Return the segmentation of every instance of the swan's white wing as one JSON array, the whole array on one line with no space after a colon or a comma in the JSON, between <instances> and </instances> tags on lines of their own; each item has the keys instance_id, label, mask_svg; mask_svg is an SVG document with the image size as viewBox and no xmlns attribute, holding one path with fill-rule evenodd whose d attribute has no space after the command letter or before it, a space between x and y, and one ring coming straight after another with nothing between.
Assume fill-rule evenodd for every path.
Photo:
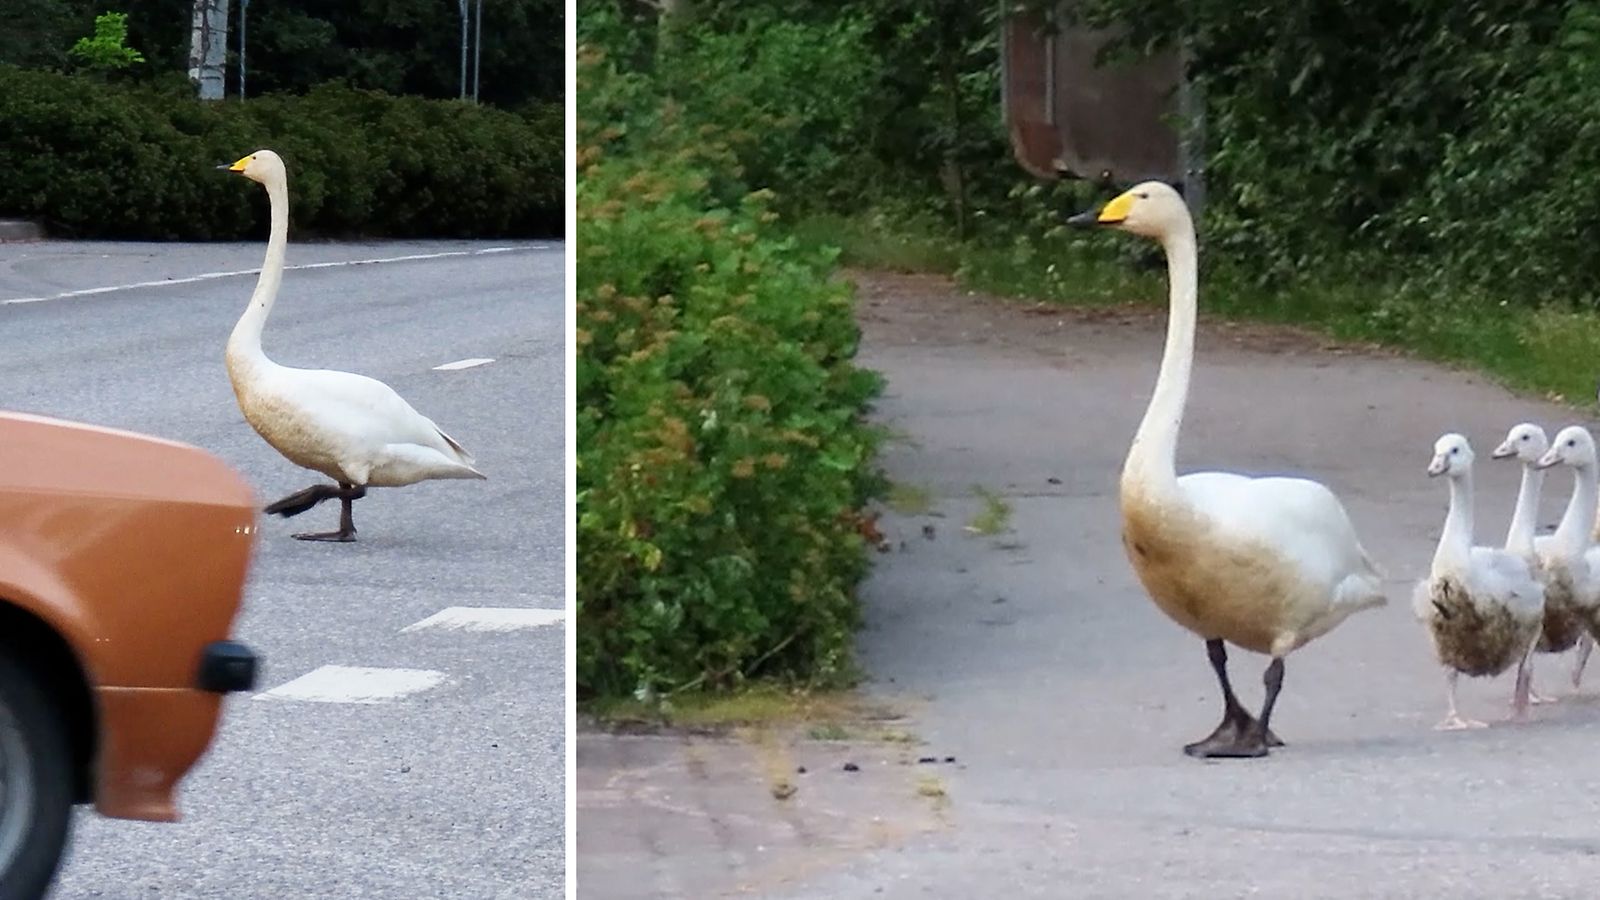
<instances>
[{"instance_id":1,"label":"swan's white wing","mask_svg":"<svg viewBox=\"0 0 1600 900\"><path fill-rule=\"evenodd\" d=\"M430 419L419 413L388 385L367 376L334 370L286 369L279 370L280 390L285 391L301 411L322 429L353 439L365 447L379 447L392 444L413 444L434 449L449 458L456 458L469 465L472 459Z\"/></svg>"},{"instance_id":2,"label":"swan's white wing","mask_svg":"<svg viewBox=\"0 0 1600 900\"><path fill-rule=\"evenodd\" d=\"M1225 533L1266 543L1293 561L1304 573L1333 587L1352 574L1379 575L1364 551L1342 504L1325 485L1305 479L1281 477L1253 478L1232 473L1202 472L1185 475L1177 481L1189 501L1202 511Z\"/></svg>"},{"instance_id":3,"label":"swan's white wing","mask_svg":"<svg viewBox=\"0 0 1600 900\"><path fill-rule=\"evenodd\" d=\"M1544 603L1544 590L1537 580L1524 557L1499 548L1473 547L1471 554L1471 595L1477 603L1498 603L1517 613L1530 615L1542 611Z\"/></svg>"}]
</instances>

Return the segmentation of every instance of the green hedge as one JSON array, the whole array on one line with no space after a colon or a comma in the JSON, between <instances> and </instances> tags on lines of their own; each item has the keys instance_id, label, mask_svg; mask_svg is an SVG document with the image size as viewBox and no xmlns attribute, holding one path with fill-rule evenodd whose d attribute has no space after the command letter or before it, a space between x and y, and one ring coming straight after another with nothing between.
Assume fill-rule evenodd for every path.
<instances>
[{"instance_id":1,"label":"green hedge","mask_svg":"<svg viewBox=\"0 0 1600 900\"><path fill-rule=\"evenodd\" d=\"M582 67L577 240L578 268L578 684L582 694L654 696L689 687L721 688L751 677L776 676L820 684L850 673L849 650L858 610L852 591L868 565L859 510L874 489L875 435L861 419L879 380L851 364L858 338L850 287L830 277L834 254L803 250L777 231L768 191L743 194L726 177L732 152L713 130L685 126L671 108L625 120L591 113L641 100L630 81L588 58Z\"/></svg>"},{"instance_id":2,"label":"green hedge","mask_svg":"<svg viewBox=\"0 0 1600 900\"><path fill-rule=\"evenodd\" d=\"M202 104L182 89L115 86L91 78L0 67L0 214L41 220L56 234L85 237L155 239L227 239L258 233L265 223L265 199L214 169L261 147L279 151L290 168L291 222L299 235L413 237L491 237L555 235L563 232L562 112L545 107L518 114L452 101L436 101L328 86L301 97L270 95L240 103Z\"/></svg>"}]
</instances>

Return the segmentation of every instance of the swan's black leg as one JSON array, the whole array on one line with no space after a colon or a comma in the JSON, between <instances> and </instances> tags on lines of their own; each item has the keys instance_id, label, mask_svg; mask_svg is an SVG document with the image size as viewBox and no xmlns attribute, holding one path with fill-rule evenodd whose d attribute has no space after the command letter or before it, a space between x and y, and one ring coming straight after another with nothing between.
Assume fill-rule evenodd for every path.
<instances>
[{"instance_id":1,"label":"swan's black leg","mask_svg":"<svg viewBox=\"0 0 1600 900\"><path fill-rule=\"evenodd\" d=\"M1278 691L1274 686L1273 673L1276 668L1276 685L1281 686L1282 662L1275 659L1267 674L1268 696L1260 723L1244 709L1233 692L1226 668L1227 658L1225 645L1221 639L1207 640L1208 656L1223 692L1224 710L1222 721L1209 737L1183 747L1186 754L1200 758L1265 756L1269 747L1283 745L1265 724Z\"/></svg>"},{"instance_id":2,"label":"swan's black leg","mask_svg":"<svg viewBox=\"0 0 1600 900\"><path fill-rule=\"evenodd\" d=\"M318 484L289 495L263 508L264 513L290 517L303 513L326 500L333 499L341 496L341 487L323 484Z\"/></svg>"},{"instance_id":3,"label":"swan's black leg","mask_svg":"<svg viewBox=\"0 0 1600 900\"><path fill-rule=\"evenodd\" d=\"M353 524L352 506L354 501L364 496L366 492L365 487L341 483L337 490L330 489L341 501L340 529L334 532L312 533L299 533L292 535L295 539L309 541L332 542L355 542L356 529Z\"/></svg>"}]
</instances>

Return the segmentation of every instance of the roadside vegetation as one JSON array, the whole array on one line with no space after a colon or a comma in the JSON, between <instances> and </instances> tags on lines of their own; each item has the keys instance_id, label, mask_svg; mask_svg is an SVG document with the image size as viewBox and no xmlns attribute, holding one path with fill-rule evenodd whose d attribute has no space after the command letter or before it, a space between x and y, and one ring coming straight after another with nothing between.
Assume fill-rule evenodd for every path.
<instances>
[{"instance_id":1,"label":"roadside vegetation","mask_svg":"<svg viewBox=\"0 0 1600 900\"><path fill-rule=\"evenodd\" d=\"M1584 403L1592 397L1600 348L1600 251L1590 235L1600 224L1600 142L1587 139L1600 91L1600 3L1496 0L1282 4L1163 0L1084 0L1075 7L1087 22L1125 26L1123 52L1187 41L1206 109L1208 203L1201 226L1205 314L1314 327L1340 339L1378 343L1481 368L1513 385ZM831 275L836 265L948 274L970 289L1068 304L1162 303L1164 279L1150 248L1063 228L1062 217L1108 199L1109 191L1083 182L1036 183L1015 164L1000 117L998 5L900 0L868 3L580 0L580 41L589 57L579 94L584 142L580 195L580 318L593 322L605 289L661 314L675 340L704 342L678 325L686 292L708 292L707 309L729 312L721 292L753 293L753 282L722 286L711 231L802 269L775 310L813 309L839 336L823 367L845 365L853 339ZM732 477L629 507L632 516L600 512L627 477L638 481L659 464L653 460L602 471L588 442L632 415L663 444L680 418L691 436L702 405L669 410L599 386L595 373L644 343L598 355L593 342L583 351L581 461L580 680L587 693L650 696L772 678L810 686L847 672L852 586L866 564L843 513L867 499L870 442L855 420L866 400L858 388L818 399L846 418L853 461L790 458L767 520L719 492ZM651 389L689 398L748 363L703 353ZM784 513L799 485L838 504L834 538L815 543L820 506L806 519ZM766 551L820 563L796 582L739 543L759 533ZM800 342L774 329L755 344L774 367ZM758 566L728 590L710 568L733 558ZM712 447L690 443L694 472L721 464ZM590 240L631 261L627 269L586 255ZM675 522L664 541L636 537L644 522ZM828 615L793 619L819 595ZM642 326L603 323L606 328L642 341ZM596 218L653 223L633 232Z\"/></svg>"},{"instance_id":2,"label":"roadside vegetation","mask_svg":"<svg viewBox=\"0 0 1600 900\"><path fill-rule=\"evenodd\" d=\"M274 95L240 103L200 104L185 85L175 89L99 83L90 77L0 68L0 214L39 220L54 234L96 238L167 239L235 239L259 233L267 219L265 199L218 175L214 168L264 146L279 151L290 168L292 222L298 236L467 237L561 234L563 219L561 112L554 105L517 113L452 101L428 100L327 85L302 96Z\"/></svg>"},{"instance_id":3,"label":"roadside vegetation","mask_svg":"<svg viewBox=\"0 0 1600 900\"><path fill-rule=\"evenodd\" d=\"M213 170L261 147L279 151L290 168L293 228L299 237L488 237L555 236L565 232L559 0L516 0L488 5L481 65L482 104L457 99L459 63L454 42L455 5L422 0L356 3L341 11L294 0L252 10L249 26L250 98L238 100L236 57L229 57L227 99L202 103L185 74L193 0L158 0L115 13L79 0L28 0L0 32L0 216L39 220L56 237L159 239L236 239L265 233L268 207L258 192L243 191ZM550 57L529 52L541 45L554 48Z\"/></svg>"},{"instance_id":4,"label":"roadside vegetation","mask_svg":"<svg viewBox=\"0 0 1600 900\"><path fill-rule=\"evenodd\" d=\"M728 689L755 679L784 679L809 687L835 686L851 677L850 640L858 615L852 589L867 567L861 508L877 487L872 464L878 437L862 421L878 379L852 364L858 338L850 286L831 277L836 251L803 248L782 232L772 193L742 178L739 135L686 113L647 78L626 71L602 50L585 45L580 61L577 330L578 360L578 686L584 697L631 696L647 704L688 692Z\"/></svg>"}]
</instances>

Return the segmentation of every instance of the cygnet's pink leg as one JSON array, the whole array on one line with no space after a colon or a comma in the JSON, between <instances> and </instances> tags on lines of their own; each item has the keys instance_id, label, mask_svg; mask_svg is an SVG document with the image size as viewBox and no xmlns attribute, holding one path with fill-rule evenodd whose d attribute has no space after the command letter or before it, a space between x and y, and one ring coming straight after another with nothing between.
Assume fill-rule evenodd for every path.
<instances>
[{"instance_id":1,"label":"cygnet's pink leg","mask_svg":"<svg viewBox=\"0 0 1600 900\"><path fill-rule=\"evenodd\" d=\"M1487 727L1487 723L1464 718L1458 713L1456 693L1458 674L1456 670L1450 668L1447 672L1448 702L1448 713L1446 718L1435 726L1436 730L1457 730Z\"/></svg>"},{"instance_id":2,"label":"cygnet's pink leg","mask_svg":"<svg viewBox=\"0 0 1600 900\"><path fill-rule=\"evenodd\" d=\"M1594 639L1587 633L1580 637L1577 647L1577 654L1571 677L1572 686L1575 692L1580 690L1582 675L1589 656L1594 646Z\"/></svg>"},{"instance_id":3,"label":"cygnet's pink leg","mask_svg":"<svg viewBox=\"0 0 1600 900\"><path fill-rule=\"evenodd\" d=\"M1534 705L1548 704L1557 702L1557 698L1539 694L1533 687L1532 683L1533 671L1533 657L1531 652L1526 661L1528 686L1527 690L1528 702Z\"/></svg>"},{"instance_id":4,"label":"cygnet's pink leg","mask_svg":"<svg viewBox=\"0 0 1600 900\"><path fill-rule=\"evenodd\" d=\"M1534 646L1531 642L1527 650L1519 661L1516 671L1514 692L1512 701L1513 711L1510 720L1514 722L1524 722L1528 720L1529 696L1531 692L1531 658Z\"/></svg>"}]
</instances>

